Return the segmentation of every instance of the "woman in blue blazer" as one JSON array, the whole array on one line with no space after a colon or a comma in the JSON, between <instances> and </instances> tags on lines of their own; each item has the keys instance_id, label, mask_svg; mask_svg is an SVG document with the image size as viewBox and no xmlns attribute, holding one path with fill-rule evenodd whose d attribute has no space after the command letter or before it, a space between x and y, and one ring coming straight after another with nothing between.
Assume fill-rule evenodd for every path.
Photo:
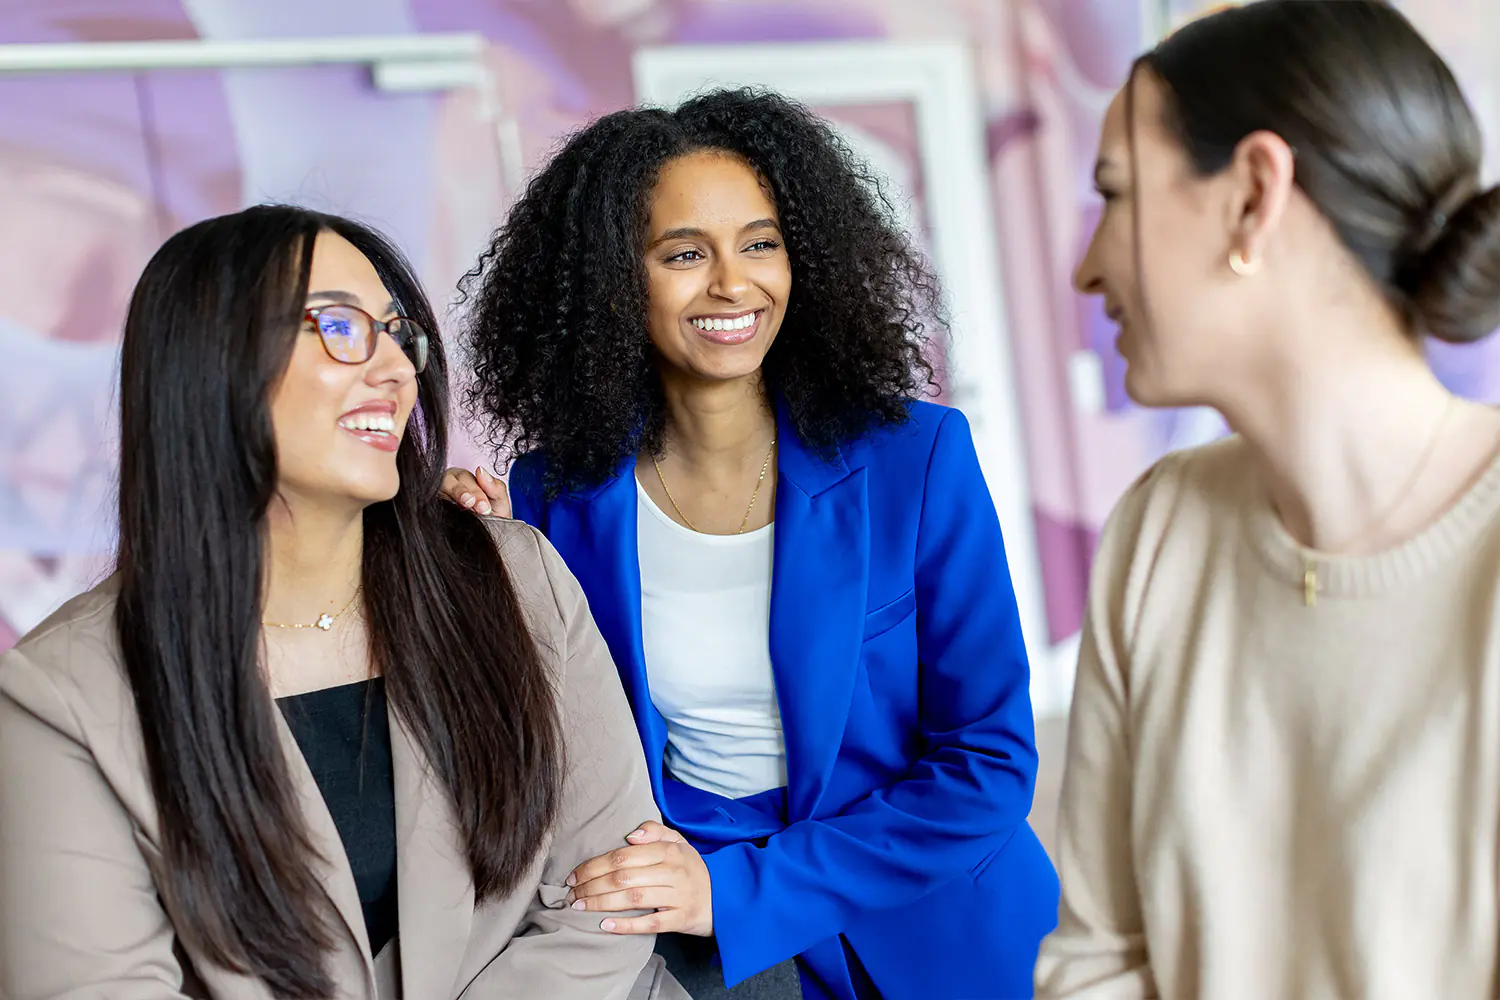
<instances>
[{"instance_id":1,"label":"woman in blue blazer","mask_svg":"<svg viewBox=\"0 0 1500 1000\"><path fill-rule=\"evenodd\" d=\"M922 321L937 316L935 282L869 179L826 123L774 94L721 90L678 108L610 114L573 137L528 187L474 274L470 348L476 371L474 402L490 417L496 445L522 452L509 482L514 515L542 529L578 578L625 682L665 823L634 832L628 845L579 867L567 902L579 909L642 909L646 915L605 922L615 933L676 932L712 939L728 986L795 958L807 1000L1007 1000L1029 996L1038 942L1055 925L1058 883L1028 823L1036 764L1027 663L997 517L963 415L917 399L931 383ZM506 494L492 476L449 471L448 495L480 510Z\"/></svg>"}]
</instances>

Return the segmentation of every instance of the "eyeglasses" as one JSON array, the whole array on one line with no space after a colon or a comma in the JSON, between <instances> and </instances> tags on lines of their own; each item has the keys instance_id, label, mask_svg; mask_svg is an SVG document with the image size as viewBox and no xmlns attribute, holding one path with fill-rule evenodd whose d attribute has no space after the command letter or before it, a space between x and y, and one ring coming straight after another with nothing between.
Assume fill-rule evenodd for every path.
<instances>
[{"instance_id":1,"label":"eyeglasses","mask_svg":"<svg viewBox=\"0 0 1500 1000\"><path fill-rule=\"evenodd\" d=\"M307 308L303 315L304 321L314 326L328 355L336 361L348 364L362 364L373 358L379 334L388 333L411 361L417 373L424 372L428 357L428 334L419 324L405 317L395 317L388 321L379 321L360 308L348 304Z\"/></svg>"}]
</instances>

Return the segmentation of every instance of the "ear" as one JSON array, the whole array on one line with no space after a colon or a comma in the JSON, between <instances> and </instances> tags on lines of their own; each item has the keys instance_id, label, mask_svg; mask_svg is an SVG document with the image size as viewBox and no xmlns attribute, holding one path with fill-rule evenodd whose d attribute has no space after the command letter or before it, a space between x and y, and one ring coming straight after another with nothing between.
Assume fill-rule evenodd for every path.
<instances>
[{"instance_id":1,"label":"ear","mask_svg":"<svg viewBox=\"0 0 1500 1000\"><path fill-rule=\"evenodd\" d=\"M1283 218L1294 185L1295 153L1285 140L1275 133L1263 130L1250 133L1237 144L1228 172L1234 181L1235 192L1229 207L1230 215L1231 249L1238 250L1247 262L1258 262L1266 251Z\"/></svg>"}]
</instances>

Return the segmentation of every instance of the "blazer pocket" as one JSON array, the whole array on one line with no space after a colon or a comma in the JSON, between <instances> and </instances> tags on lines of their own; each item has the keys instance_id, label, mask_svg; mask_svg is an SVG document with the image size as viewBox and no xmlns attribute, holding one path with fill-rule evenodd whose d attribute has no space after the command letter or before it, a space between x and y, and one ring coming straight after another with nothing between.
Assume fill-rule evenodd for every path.
<instances>
[{"instance_id":1,"label":"blazer pocket","mask_svg":"<svg viewBox=\"0 0 1500 1000\"><path fill-rule=\"evenodd\" d=\"M912 588L900 597L866 614L863 640L868 641L890 630L904 621L915 612L916 606L915 588Z\"/></svg>"}]
</instances>

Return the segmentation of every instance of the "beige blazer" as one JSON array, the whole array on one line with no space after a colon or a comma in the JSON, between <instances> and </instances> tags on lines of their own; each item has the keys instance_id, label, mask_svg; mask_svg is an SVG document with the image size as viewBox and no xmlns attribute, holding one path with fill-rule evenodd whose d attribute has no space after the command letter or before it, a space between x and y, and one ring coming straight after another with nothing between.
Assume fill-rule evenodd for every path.
<instances>
[{"instance_id":1,"label":"beige blazer","mask_svg":"<svg viewBox=\"0 0 1500 1000\"><path fill-rule=\"evenodd\" d=\"M519 522L489 519L528 619L558 677L567 769L560 817L522 889L478 908L447 795L427 772L419 750L393 715L390 720L396 806L399 935L375 957L370 952L356 887L339 835L295 740L277 713L282 743L312 839L325 859L317 874L341 921L338 945L328 960L340 1000L662 1000L688 997L652 957L652 936L613 936L598 929L601 916L564 907L565 877L576 864L617 846L638 823L657 818L637 734L614 666L574 578L542 536ZM113 619L116 585L110 580L65 605L0 658L0 996L10 1000L180 1000L272 1000L263 984L213 965L184 945L157 894L152 872L162 864L158 828L133 701L120 661Z\"/></svg>"}]
</instances>

